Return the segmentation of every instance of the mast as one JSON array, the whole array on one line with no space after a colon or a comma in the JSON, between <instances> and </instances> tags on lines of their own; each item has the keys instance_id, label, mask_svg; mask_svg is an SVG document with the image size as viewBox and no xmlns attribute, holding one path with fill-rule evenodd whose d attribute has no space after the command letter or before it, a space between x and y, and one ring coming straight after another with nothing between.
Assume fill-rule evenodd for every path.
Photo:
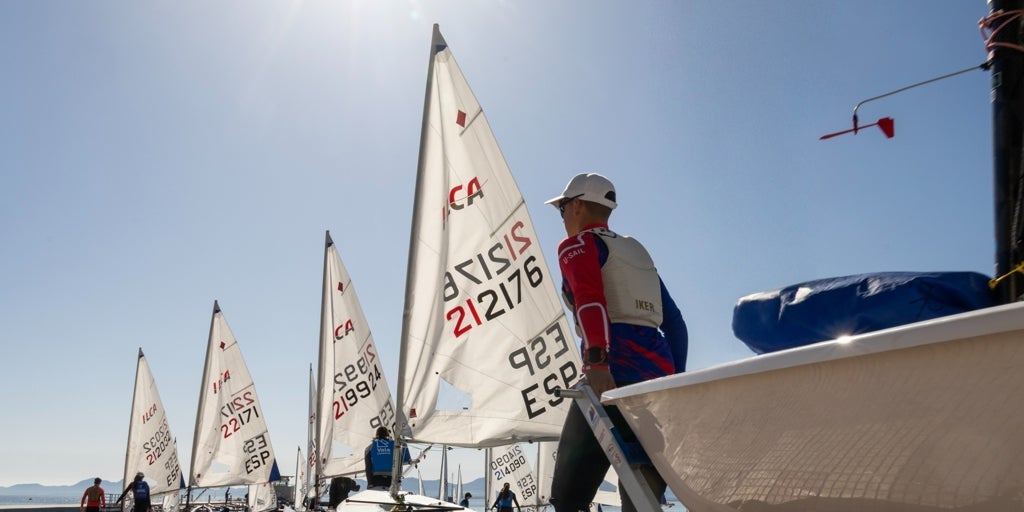
<instances>
[{"instance_id":1,"label":"mast","mask_svg":"<svg viewBox=\"0 0 1024 512\"><path fill-rule=\"evenodd\" d=\"M195 476L194 471L199 447L196 441L199 437L200 431L200 420L206 392L209 369L209 357L204 357L204 367L200 385L200 392L197 407L196 420L194 430L192 451L189 468L190 468L190 476L186 492L186 505L185 510L190 510L191 490L195 482ZM216 315L220 310L218 301L215 299L209 328L207 354L209 353L209 344L212 343L212 336Z\"/></svg>"},{"instance_id":2,"label":"mast","mask_svg":"<svg viewBox=\"0 0 1024 512\"><path fill-rule=\"evenodd\" d=\"M307 446L308 456L319 460L316 442L319 430L318 426L317 407L319 397L313 370L312 364L310 364L309 371L309 393L307 439ZM312 487L310 482L312 475L310 470L310 459L303 460L304 465L304 482L302 482L303 492L303 500L307 500L309 492Z\"/></svg>"},{"instance_id":3,"label":"mast","mask_svg":"<svg viewBox=\"0 0 1024 512\"><path fill-rule=\"evenodd\" d=\"M435 23L433 27L432 39L429 57L421 131L421 136L417 169L417 177L414 197L412 226L410 234L409 255L407 266L407 276L411 274L417 261L418 244L417 239L421 223L418 213L420 209L422 178L425 167L425 144L429 128L430 116L429 108L431 95L436 92L433 90L434 60L439 48L444 48L446 43L439 30L439 25ZM411 314L415 291L413 282L407 279L400 346L400 352L395 430L394 434L395 446L393 457L391 494L397 501L400 484L402 456L404 443L402 438L406 428L404 383L406 370L406 346L408 342Z\"/></svg>"},{"instance_id":4,"label":"mast","mask_svg":"<svg viewBox=\"0 0 1024 512\"><path fill-rule=\"evenodd\" d=\"M447 501L447 491L448 483L447 474L448 470L447 461L447 451L450 449L445 445L441 445L442 452L441 467L439 481L439 490L438 499L441 501Z\"/></svg>"},{"instance_id":5,"label":"mast","mask_svg":"<svg viewBox=\"0 0 1024 512\"><path fill-rule=\"evenodd\" d=\"M1006 276L1024 261L1024 170L1021 166L1024 132L1024 50L1005 45L1022 45L1021 18L1012 14L1001 17L994 16L999 12L1012 13L1024 8L1024 0L989 0L991 21L996 26L1006 23L1005 27L993 33L989 57L992 67L993 142L995 231L995 273L996 277L1007 276L995 286L996 303L1008 303L1019 299L1024 293L1024 274L1017 272Z\"/></svg>"},{"instance_id":6,"label":"mast","mask_svg":"<svg viewBox=\"0 0 1024 512\"><path fill-rule=\"evenodd\" d=\"M484 451L485 462L484 467L485 476L484 481L484 498L485 502L484 505L486 510L489 510L491 502L490 498L493 492L491 485L492 478L491 476L492 470L490 469L490 465L493 458L492 449L488 447Z\"/></svg>"},{"instance_id":7,"label":"mast","mask_svg":"<svg viewBox=\"0 0 1024 512\"><path fill-rule=\"evenodd\" d=\"M324 382L334 382L325 375L325 347L323 342L325 320L328 316L329 301L330 299L325 280L322 285L322 295L320 329L318 340L318 357L317 396L315 412L315 453L309 455L315 458L313 475L311 481L313 491L319 505L319 481L325 461L321 458L321 447L325 440L321 438L321 432L320 423L323 417L323 398L326 393L333 393L331 389L324 390ZM329 263L327 250L333 243L328 229L325 233L325 244L323 268L323 275L327 276ZM329 438L328 443L333 442Z\"/></svg>"},{"instance_id":8,"label":"mast","mask_svg":"<svg viewBox=\"0 0 1024 512\"><path fill-rule=\"evenodd\" d=\"M122 482L126 487L128 480L128 476L127 472L131 454L131 433L134 418L137 396L136 397L137 386L139 375L139 367L144 356L141 346L138 351L136 373L133 388L133 394L132 403L130 411L129 429L128 436L128 442L126 445L126 451L124 467L124 474ZM121 509L123 510L124 506L122 503Z\"/></svg>"}]
</instances>

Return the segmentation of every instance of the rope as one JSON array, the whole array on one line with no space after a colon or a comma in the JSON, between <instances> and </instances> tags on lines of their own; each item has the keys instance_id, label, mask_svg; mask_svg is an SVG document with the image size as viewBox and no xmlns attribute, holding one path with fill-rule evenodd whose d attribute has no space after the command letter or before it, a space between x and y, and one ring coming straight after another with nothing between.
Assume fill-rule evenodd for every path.
<instances>
[{"instance_id":1,"label":"rope","mask_svg":"<svg viewBox=\"0 0 1024 512\"><path fill-rule=\"evenodd\" d=\"M981 19L978 23L981 34L985 42L985 49L990 52L997 47L1001 47L1024 52L1024 46L1019 44L999 42L994 41L995 36L1004 28L1012 22L1024 16L1024 10L1014 10L1008 11L998 10ZM1002 19L1001 23L993 29L992 26Z\"/></svg>"}]
</instances>

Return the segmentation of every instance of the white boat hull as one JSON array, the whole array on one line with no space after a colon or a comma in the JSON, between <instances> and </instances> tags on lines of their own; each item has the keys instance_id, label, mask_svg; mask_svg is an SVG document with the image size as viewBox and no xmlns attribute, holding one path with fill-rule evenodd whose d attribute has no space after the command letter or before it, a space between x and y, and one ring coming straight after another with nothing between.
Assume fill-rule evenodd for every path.
<instances>
[{"instance_id":1,"label":"white boat hull","mask_svg":"<svg viewBox=\"0 0 1024 512\"><path fill-rule=\"evenodd\" d=\"M387 490L375 489L368 489L350 496L337 507L337 512L368 512L395 511L405 510L395 501ZM403 503L410 506L406 509L410 511L423 510L468 510L456 504L417 494L402 491L400 495Z\"/></svg>"},{"instance_id":2,"label":"white boat hull","mask_svg":"<svg viewBox=\"0 0 1024 512\"><path fill-rule=\"evenodd\" d=\"M672 376L607 392L603 402L618 405L671 489L690 511L856 511L860 512L969 510L973 512L1024 510L1024 411L1019 400L1024 386L1024 304L1017 303L770 354L694 372Z\"/></svg>"}]
</instances>

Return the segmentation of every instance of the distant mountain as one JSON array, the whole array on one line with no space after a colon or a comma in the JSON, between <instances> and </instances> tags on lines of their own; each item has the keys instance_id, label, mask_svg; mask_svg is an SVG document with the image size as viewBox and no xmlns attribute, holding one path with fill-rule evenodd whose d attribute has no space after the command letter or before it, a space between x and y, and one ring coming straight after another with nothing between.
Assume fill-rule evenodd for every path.
<instances>
[{"instance_id":1,"label":"distant mountain","mask_svg":"<svg viewBox=\"0 0 1024 512\"><path fill-rule=\"evenodd\" d=\"M85 489L93 485L93 478L89 478L74 484L63 486L51 486L32 483L22 484L18 484L7 487L0 486L0 496L49 497L80 497ZM114 482L102 480L101 485L108 494L118 493L122 490L121 480Z\"/></svg>"},{"instance_id":2,"label":"distant mountain","mask_svg":"<svg viewBox=\"0 0 1024 512\"><path fill-rule=\"evenodd\" d=\"M61 486L44 485L32 483L18 484L7 487L0 486L0 496L41 497L66 497L79 498L85 490L93 484L93 479L89 478L74 484ZM469 492L478 497L483 497L484 479L480 478L463 485L463 492ZM123 487L120 480L114 482L103 480L101 485L108 494L119 494ZM439 480L424 480L424 490L427 495L437 496ZM402 488L412 492L418 492L418 478L404 478ZM244 487L232 487L231 496L239 498L245 495ZM366 488L365 480L357 479L362 489ZM454 493L454 484L449 487Z\"/></svg>"}]
</instances>

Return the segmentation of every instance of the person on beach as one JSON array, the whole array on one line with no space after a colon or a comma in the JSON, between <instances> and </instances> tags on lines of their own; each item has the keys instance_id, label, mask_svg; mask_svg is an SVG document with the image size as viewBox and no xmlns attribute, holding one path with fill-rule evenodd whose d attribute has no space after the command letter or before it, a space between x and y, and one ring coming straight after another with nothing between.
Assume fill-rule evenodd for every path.
<instances>
[{"instance_id":1,"label":"person on beach","mask_svg":"<svg viewBox=\"0 0 1024 512\"><path fill-rule=\"evenodd\" d=\"M94 485L86 489L81 499L80 512L99 512L101 508L106 506L106 502L105 493L101 486L101 478L94 478Z\"/></svg>"},{"instance_id":2,"label":"person on beach","mask_svg":"<svg viewBox=\"0 0 1024 512\"><path fill-rule=\"evenodd\" d=\"M506 482L498 494L494 503L492 504L491 509L496 508L500 512L512 512L512 505L515 504L516 509L521 511L521 507L517 500L516 495L510 488L510 483Z\"/></svg>"},{"instance_id":3,"label":"person on beach","mask_svg":"<svg viewBox=\"0 0 1024 512\"><path fill-rule=\"evenodd\" d=\"M617 205L616 191L610 180L597 173L582 173L573 177L560 195L547 201L560 211L567 236L558 247L558 260L563 279L563 298L573 315L581 343L584 378L598 397L610 389L684 371L688 346L687 328L680 311L663 283L651 257L642 244L633 238L616 233L609 228L608 219ZM557 512L587 511L610 464L579 408L570 406L558 445L550 499ZM636 442L636 437L616 407L608 405L607 412L625 442ZM656 497L664 492L667 485L651 464L640 469ZM635 512L636 508L620 486L623 512Z\"/></svg>"},{"instance_id":4,"label":"person on beach","mask_svg":"<svg viewBox=\"0 0 1024 512\"><path fill-rule=\"evenodd\" d=\"M133 480L125 489L116 501L119 505L129 492L133 492L133 512L149 512L151 507L150 500L150 490L148 484L144 480L144 473L138 472Z\"/></svg>"}]
</instances>

